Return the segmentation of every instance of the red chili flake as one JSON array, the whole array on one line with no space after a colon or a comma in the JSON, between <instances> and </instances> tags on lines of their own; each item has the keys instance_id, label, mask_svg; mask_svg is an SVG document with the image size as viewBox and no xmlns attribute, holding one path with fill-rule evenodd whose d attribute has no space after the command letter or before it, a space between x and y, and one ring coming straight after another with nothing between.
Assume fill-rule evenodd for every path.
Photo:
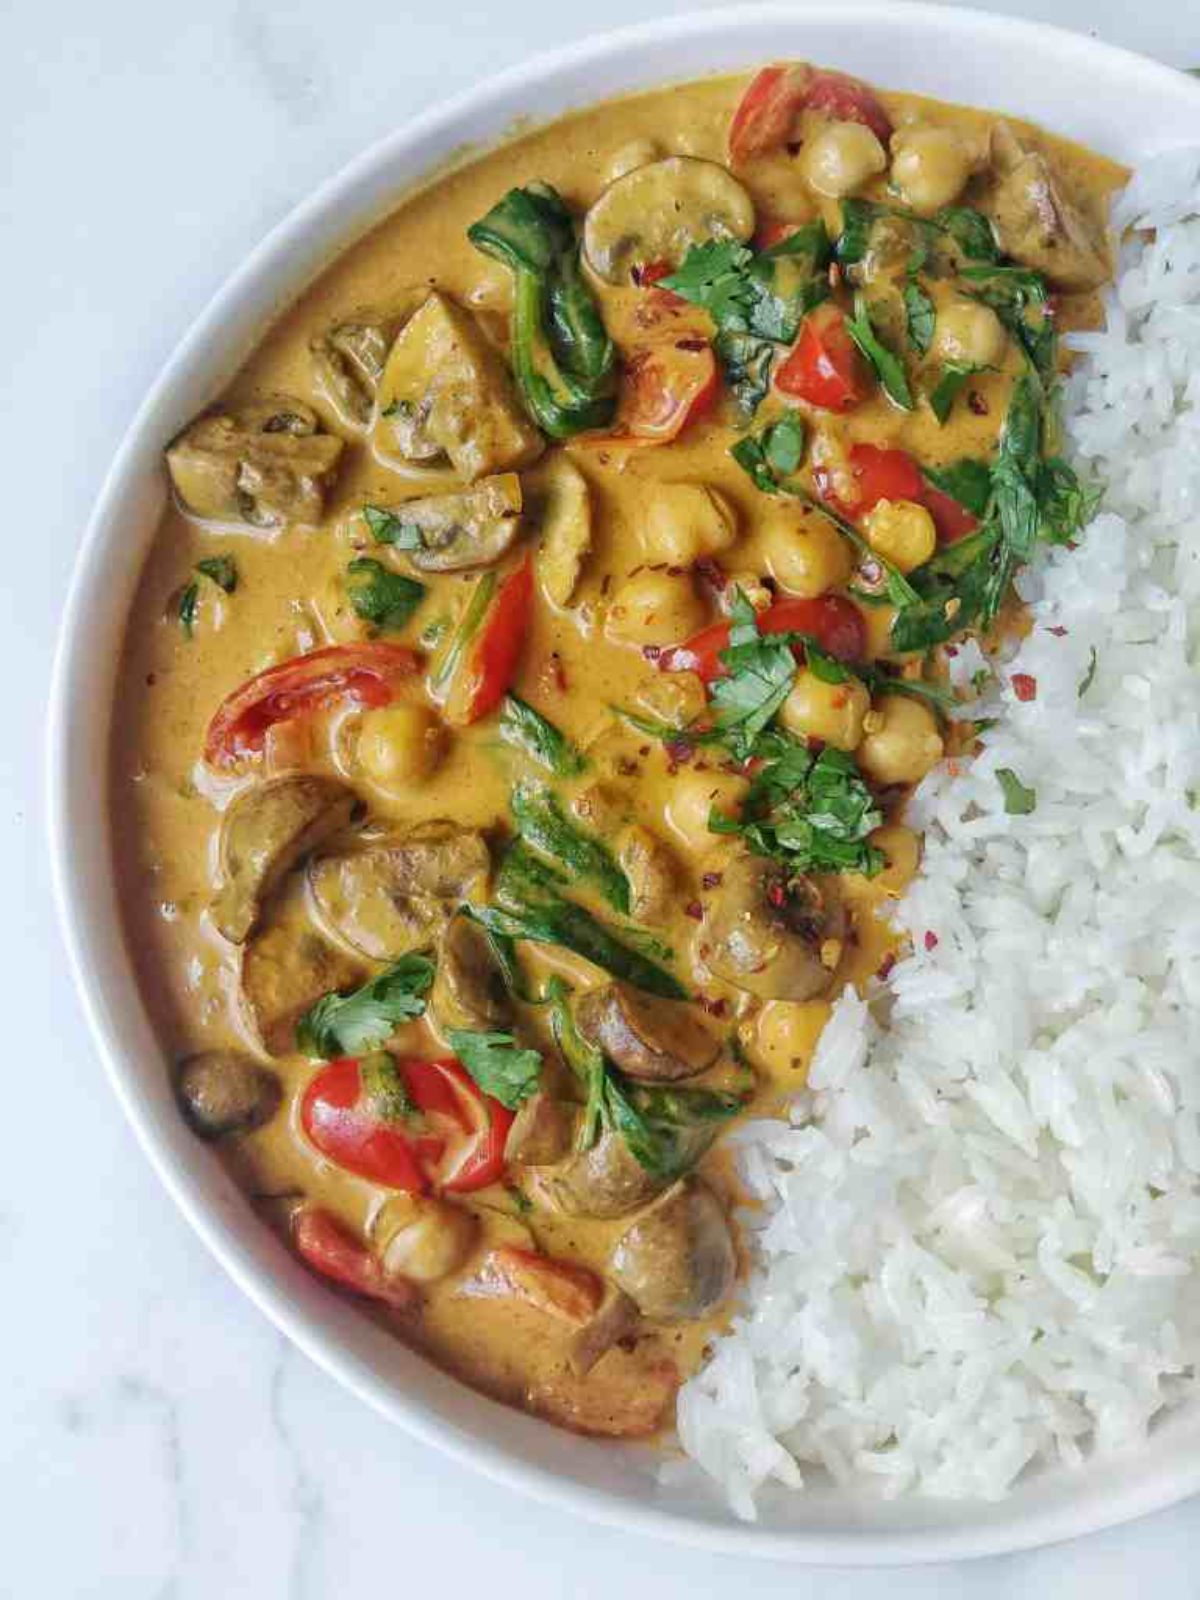
<instances>
[{"instance_id":1,"label":"red chili flake","mask_svg":"<svg viewBox=\"0 0 1200 1600\"><path fill-rule=\"evenodd\" d=\"M680 765L690 761L695 752L695 748L687 739L679 738L665 743L663 748L667 759L668 770L673 773Z\"/></svg>"},{"instance_id":2,"label":"red chili flake","mask_svg":"<svg viewBox=\"0 0 1200 1600\"><path fill-rule=\"evenodd\" d=\"M694 567L697 576L711 588L719 592L724 590L728 581L727 576L719 564L710 557L703 557L695 562Z\"/></svg>"},{"instance_id":3,"label":"red chili flake","mask_svg":"<svg viewBox=\"0 0 1200 1600\"><path fill-rule=\"evenodd\" d=\"M802 147L801 141L791 140L786 143L785 148L788 154L793 157L798 155Z\"/></svg>"},{"instance_id":4,"label":"red chili flake","mask_svg":"<svg viewBox=\"0 0 1200 1600\"><path fill-rule=\"evenodd\" d=\"M711 890L720 886L723 880L723 875L719 872L707 872L702 875L702 887L707 890Z\"/></svg>"},{"instance_id":5,"label":"red chili flake","mask_svg":"<svg viewBox=\"0 0 1200 1600\"><path fill-rule=\"evenodd\" d=\"M990 412L986 399L978 390L971 390L968 394L968 407L973 414L979 416L986 416Z\"/></svg>"},{"instance_id":6,"label":"red chili flake","mask_svg":"<svg viewBox=\"0 0 1200 1600\"><path fill-rule=\"evenodd\" d=\"M568 688L568 680L566 670L561 655L556 651L552 651L545 661L540 676L543 686L549 691L566 692Z\"/></svg>"},{"instance_id":7,"label":"red chili flake","mask_svg":"<svg viewBox=\"0 0 1200 1600\"><path fill-rule=\"evenodd\" d=\"M927 952L933 951L939 945L939 938L933 931L927 930L924 935L924 947Z\"/></svg>"},{"instance_id":8,"label":"red chili flake","mask_svg":"<svg viewBox=\"0 0 1200 1600\"><path fill-rule=\"evenodd\" d=\"M665 568L668 575L675 577L684 575L686 569L678 565L672 565Z\"/></svg>"},{"instance_id":9,"label":"red chili flake","mask_svg":"<svg viewBox=\"0 0 1200 1600\"><path fill-rule=\"evenodd\" d=\"M662 647L657 645L650 644L642 646L642 653L645 659L652 662L657 660L662 653Z\"/></svg>"},{"instance_id":10,"label":"red chili flake","mask_svg":"<svg viewBox=\"0 0 1200 1600\"><path fill-rule=\"evenodd\" d=\"M617 770L620 775L632 777L638 775L641 769L640 768L638 762L628 757L620 757L617 763Z\"/></svg>"},{"instance_id":11,"label":"red chili flake","mask_svg":"<svg viewBox=\"0 0 1200 1600\"><path fill-rule=\"evenodd\" d=\"M876 972L876 977L881 981L885 981L888 977L895 966L898 958L893 953L889 953L881 963Z\"/></svg>"},{"instance_id":12,"label":"red chili flake","mask_svg":"<svg viewBox=\"0 0 1200 1600\"><path fill-rule=\"evenodd\" d=\"M1051 634L1057 637L1066 637L1069 631L1064 627L1060 625L1050 626L1048 630Z\"/></svg>"},{"instance_id":13,"label":"red chili flake","mask_svg":"<svg viewBox=\"0 0 1200 1600\"><path fill-rule=\"evenodd\" d=\"M959 652L957 646L952 644L947 644L944 648L946 655L951 658L956 657Z\"/></svg>"},{"instance_id":14,"label":"red chili flake","mask_svg":"<svg viewBox=\"0 0 1200 1600\"><path fill-rule=\"evenodd\" d=\"M767 898L774 907L781 908L786 904L787 896L784 886L779 883L772 883L767 890Z\"/></svg>"},{"instance_id":15,"label":"red chili flake","mask_svg":"<svg viewBox=\"0 0 1200 1600\"><path fill-rule=\"evenodd\" d=\"M1018 700L1027 703L1036 699L1038 686L1036 678L1028 674L1022 673L1012 674L1011 685Z\"/></svg>"},{"instance_id":16,"label":"red chili flake","mask_svg":"<svg viewBox=\"0 0 1200 1600\"><path fill-rule=\"evenodd\" d=\"M700 902L695 900L686 904L684 908L685 915L694 920L701 921L703 918L703 909Z\"/></svg>"},{"instance_id":17,"label":"red chili flake","mask_svg":"<svg viewBox=\"0 0 1200 1600\"><path fill-rule=\"evenodd\" d=\"M675 347L680 350L696 352L708 349L708 341L702 338L686 338L675 341Z\"/></svg>"},{"instance_id":18,"label":"red chili flake","mask_svg":"<svg viewBox=\"0 0 1200 1600\"><path fill-rule=\"evenodd\" d=\"M728 1009L727 1002L723 999L700 994L698 998L701 1006L708 1014L718 1018L724 1017Z\"/></svg>"}]
</instances>

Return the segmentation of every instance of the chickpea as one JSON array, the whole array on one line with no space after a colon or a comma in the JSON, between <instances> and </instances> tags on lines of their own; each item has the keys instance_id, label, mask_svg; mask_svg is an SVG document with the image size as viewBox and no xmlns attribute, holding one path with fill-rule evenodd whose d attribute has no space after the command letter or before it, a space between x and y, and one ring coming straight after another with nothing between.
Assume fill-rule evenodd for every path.
<instances>
[{"instance_id":1,"label":"chickpea","mask_svg":"<svg viewBox=\"0 0 1200 1600\"><path fill-rule=\"evenodd\" d=\"M654 490L645 514L644 544L650 558L679 566L687 566L702 558L715 555L729 548L737 538L737 518L733 506L720 491L698 483L659 484Z\"/></svg>"},{"instance_id":2,"label":"chickpea","mask_svg":"<svg viewBox=\"0 0 1200 1600\"><path fill-rule=\"evenodd\" d=\"M608 611L606 630L611 639L636 645L664 645L682 640L698 630L707 620L706 608L690 576L651 569L644 569L630 577L620 586Z\"/></svg>"},{"instance_id":3,"label":"chickpea","mask_svg":"<svg viewBox=\"0 0 1200 1600\"><path fill-rule=\"evenodd\" d=\"M943 758L945 747L934 715L926 706L908 696L891 692L881 697L867 721L867 729L857 751L858 764L869 778L879 785L915 785Z\"/></svg>"},{"instance_id":4,"label":"chickpea","mask_svg":"<svg viewBox=\"0 0 1200 1600\"><path fill-rule=\"evenodd\" d=\"M774 1075L787 1079L790 1087L798 1087L804 1080L819 1037L832 1011L828 1001L819 999L805 1002L767 1001L754 1019L750 1050L752 1057Z\"/></svg>"},{"instance_id":5,"label":"chickpea","mask_svg":"<svg viewBox=\"0 0 1200 1600\"><path fill-rule=\"evenodd\" d=\"M1004 356L1008 341L1006 331L996 314L990 307L965 299L955 299L938 310L930 352L938 360L982 367L999 365Z\"/></svg>"},{"instance_id":6,"label":"chickpea","mask_svg":"<svg viewBox=\"0 0 1200 1600\"><path fill-rule=\"evenodd\" d=\"M867 539L872 549L904 573L910 572L930 559L937 546L936 528L931 515L926 508L912 501L882 499L868 512L863 524Z\"/></svg>"},{"instance_id":7,"label":"chickpea","mask_svg":"<svg viewBox=\"0 0 1200 1600\"><path fill-rule=\"evenodd\" d=\"M966 184L974 164L972 151L953 130L944 127L928 126L900 130L893 136L891 177L903 200L911 209L922 215L930 215L958 198Z\"/></svg>"},{"instance_id":8,"label":"chickpea","mask_svg":"<svg viewBox=\"0 0 1200 1600\"><path fill-rule=\"evenodd\" d=\"M870 882L875 887L892 897L899 897L916 873L921 857L921 837L901 823L886 823L871 833L868 842L883 853L886 864Z\"/></svg>"},{"instance_id":9,"label":"chickpea","mask_svg":"<svg viewBox=\"0 0 1200 1600\"><path fill-rule=\"evenodd\" d=\"M377 1218L372 1233L385 1271L420 1283L431 1282L449 1275L464 1263L473 1246L478 1232L478 1223L473 1213L442 1200L399 1195L388 1201Z\"/></svg>"},{"instance_id":10,"label":"chickpea","mask_svg":"<svg viewBox=\"0 0 1200 1600\"><path fill-rule=\"evenodd\" d=\"M812 737L846 752L856 749L862 737L864 717L870 708L870 693L859 679L849 677L842 683L828 683L805 667L797 675L796 681L780 709L780 720L788 731L802 738Z\"/></svg>"},{"instance_id":11,"label":"chickpea","mask_svg":"<svg viewBox=\"0 0 1200 1600\"><path fill-rule=\"evenodd\" d=\"M356 751L357 762L369 778L386 790L400 789L430 775L441 761L445 746L445 730L439 718L428 707L418 704L400 704L366 711L362 717Z\"/></svg>"},{"instance_id":12,"label":"chickpea","mask_svg":"<svg viewBox=\"0 0 1200 1600\"><path fill-rule=\"evenodd\" d=\"M609 162L605 179L606 183L611 183L631 172L658 159L662 153L661 148L657 142L648 138L638 138L629 141L619 147L613 154Z\"/></svg>"},{"instance_id":13,"label":"chickpea","mask_svg":"<svg viewBox=\"0 0 1200 1600\"><path fill-rule=\"evenodd\" d=\"M876 135L868 128L858 122L832 122L805 144L800 157L801 170L811 188L820 195L835 199L852 194L872 178L884 172L887 166L886 154Z\"/></svg>"},{"instance_id":14,"label":"chickpea","mask_svg":"<svg viewBox=\"0 0 1200 1600\"><path fill-rule=\"evenodd\" d=\"M783 511L775 511L762 524L759 538L762 558L770 574L786 593L812 599L846 582L853 570L853 558L849 547L826 517L819 514L806 514L800 517Z\"/></svg>"},{"instance_id":15,"label":"chickpea","mask_svg":"<svg viewBox=\"0 0 1200 1600\"><path fill-rule=\"evenodd\" d=\"M683 772L676 779L665 808L665 820L687 849L698 854L711 849L719 837L708 829L709 812L714 809L726 816L737 817L749 788L749 780L739 775L717 771L700 771L691 769Z\"/></svg>"}]
</instances>

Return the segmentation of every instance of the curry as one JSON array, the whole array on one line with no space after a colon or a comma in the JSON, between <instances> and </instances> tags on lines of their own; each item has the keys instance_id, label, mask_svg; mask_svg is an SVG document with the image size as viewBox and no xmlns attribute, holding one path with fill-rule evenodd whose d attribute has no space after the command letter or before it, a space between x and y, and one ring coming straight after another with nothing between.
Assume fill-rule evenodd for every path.
<instances>
[{"instance_id":1,"label":"curry","mask_svg":"<svg viewBox=\"0 0 1200 1600\"><path fill-rule=\"evenodd\" d=\"M1102 203L1122 174L1101 159L998 116L875 91L845 76L794 64L621 100L528 134L437 179L337 261L269 333L216 406L165 448L174 499L145 570L126 646L112 780L128 935L172 1061L181 1111L312 1269L467 1382L562 1425L605 1436L653 1435L729 1308L742 1263L727 1131L795 1091L838 990L868 984L893 958L887 911L918 865L921 841L903 820L907 795L940 760L968 752L974 728L954 721L949 667L962 635L1015 625L1011 579L1037 539L1070 540L1087 513L1088 493L1056 451L1053 397L1061 329L1089 321L1109 269Z\"/></svg>"}]
</instances>

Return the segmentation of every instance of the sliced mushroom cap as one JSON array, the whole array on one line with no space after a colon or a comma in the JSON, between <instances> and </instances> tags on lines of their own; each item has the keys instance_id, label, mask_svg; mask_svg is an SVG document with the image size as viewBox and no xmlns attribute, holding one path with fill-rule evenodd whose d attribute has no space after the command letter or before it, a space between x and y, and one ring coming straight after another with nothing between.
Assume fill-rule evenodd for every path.
<instances>
[{"instance_id":1,"label":"sliced mushroom cap","mask_svg":"<svg viewBox=\"0 0 1200 1600\"><path fill-rule=\"evenodd\" d=\"M402 522L419 530L420 542L415 548L403 550L404 557L421 572L465 571L497 564L509 550L518 536L523 502L521 482L516 473L505 473L486 479L466 491L405 502L389 508Z\"/></svg>"},{"instance_id":2,"label":"sliced mushroom cap","mask_svg":"<svg viewBox=\"0 0 1200 1600\"><path fill-rule=\"evenodd\" d=\"M678 874L675 856L669 846L643 826L635 824L624 829L617 843L617 858L629 881L631 892L630 914L637 921L652 926L661 925L669 917L678 893Z\"/></svg>"},{"instance_id":3,"label":"sliced mushroom cap","mask_svg":"<svg viewBox=\"0 0 1200 1600\"><path fill-rule=\"evenodd\" d=\"M534 461L544 448L541 435L520 406L505 362L470 314L435 291L406 323L392 346L378 389L378 408L371 435L374 452L384 464L410 475L439 474L446 482L472 483L486 474L518 468Z\"/></svg>"},{"instance_id":4,"label":"sliced mushroom cap","mask_svg":"<svg viewBox=\"0 0 1200 1600\"><path fill-rule=\"evenodd\" d=\"M387 1273L419 1283L434 1282L457 1271L469 1257L480 1235L479 1219L468 1209L439 1198L395 1193L375 1213L370 1226L371 1243Z\"/></svg>"},{"instance_id":5,"label":"sliced mushroom cap","mask_svg":"<svg viewBox=\"0 0 1200 1600\"><path fill-rule=\"evenodd\" d=\"M1007 123L999 122L993 130L992 153L998 176L980 207L992 218L1002 250L1015 260L1044 274L1050 282L1063 289L1081 291L1099 287L1111 276L1111 260L1101 228L1065 194L1047 159L1038 151L1022 143Z\"/></svg>"},{"instance_id":6,"label":"sliced mushroom cap","mask_svg":"<svg viewBox=\"0 0 1200 1600\"><path fill-rule=\"evenodd\" d=\"M212 1050L193 1056L180 1064L176 1084L177 1095L186 1121L195 1133L205 1139L216 1139L230 1134L247 1132L264 1124L273 1117L281 1102L281 1090L277 1076L247 1055L231 1050Z\"/></svg>"},{"instance_id":7,"label":"sliced mushroom cap","mask_svg":"<svg viewBox=\"0 0 1200 1600\"><path fill-rule=\"evenodd\" d=\"M450 919L439 943L436 975L428 1002L434 1023L443 1036L456 1029L484 1032L505 1029L512 1021L512 1006L504 975L486 933L470 916L460 913Z\"/></svg>"},{"instance_id":8,"label":"sliced mushroom cap","mask_svg":"<svg viewBox=\"0 0 1200 1600\"><path fill-rule=\"evenodd\" d=\"M756 226L754 204L746 188L718 163L687 156L674 156L636 168L608 185L589 210L584 220L583 242L587 262L603 281L616 285L629 285L635 267L653 262L678 266L690 247L714 239L748 240Z\"/></svg>"},{"instance_id":9,"label":"sliced mushroom cap","mask_svg":"<svg viewBox=\"0 0 1200 1600\"><path fill-rule=\"evenodd\" d=\"M316 524L323 514L326 493L336 474L345 441L321 430L317 414L301 401L280 397L229 411L217 411L196 420L178 436L166 452L167 466L183 509L200 518L222 522L240 522L264 528L281 526L285 523Z\"/></svg>"},{"instance_id":10,"label":"sliced mushroom cap","mask_svg":"<svg viewBox=\"0 0 1200 1600\"><path fill-rule=\"evenodd\" d=\"M667 1186L669 1181L655 1176L639 1163L619 1134L610 1131L604 1133L590 1149L571 1158L557 1170L547 1184L548 1194L561 1209L572 1215L609 1219L622 1216L644 1205Z\"/></svg>"},{"instance_id":11,"label":"sliced mushroom cap","mask_svg":"<svg viewBox=\"0 0 1200 1600\"><path fill-rule=\"evenodd\" d=\"M614 1279L649 1320L668 1322L697 1320L711 1313L727 1297L736 1276L736 1251L730 1226L721 1203L707 1186L690 1177L667 1191L635 1220L616 1245L611 1264Z\"/></svg>"},{"instance_id":12,"label":"sliced mushroom cap","mask_svg":"<svg viewBox=\"0 0 1200 1600\"><path fill-rule=\"evenodd\" d=\"M444 821L433 821L402 835L389 835L362 843L348 850L315 856L309 862L308 883L318 917L331 936L374 960L390 960L429 941L463 903L484 887L490 868L490 857L482 834Z\"/></svg>"},{"instance_id":13,"label":"sliced mushroom cap","mask_svg":"<svg viewBox=\"0 0 1200 1600\"><path fill-rule=\"evenodd\" d=\"M301 857L348 825L357 800L353 791L336 779L307 775L289 775L255 785L237 796L223 815L220 834L218 891L209 909L216 927L230 942L242 944L256 924L263 904Z\"/></svg>"},{"instance_id":14,"label":"sliced mushroom cap","mask_svg":"<svg viewBox=\"0 0 1200 1600\"><path fill-rule=\"evenodd\" d=\"M844 929L844 910L832 891L803 876L789 879L771 861L742 851L722 864L721 884L708 906L702 932L701 955L712 972L735 986L765 999L807 1000L823 992L830 983Z\"/></svg>"},{"instance_id":15,"label":"sliced mushroom cap","mask_svg":"<svg viewBox=\"0 0 1200 1600\"><path fill-rule=\"evenodd\" d=\"M721 1048L718 1039L699 1021L692 1004L649 995L613 982L584 994L576 1009L576 1022L582 1034L600 1049L628 1076L645 1081L671 1082L697 1075L714 1062Z\"/></svg>"},{"instance_id":16,"label":"sliced mushroom cap","mask_svg":"<svg viewBox=\"0 0 1200 1600\"><path fill-rule=\"evenodd\" d=\"M538 465L526 479L527 499L526 510L527 520L536 532L535 570L545 594L556 605L567 607L576 591L584 562L592 546L591 492L583 475L568 457L556 452Z\"/></svg>"},{"instance_id":17,"label":"sliced mushroom cap","mask_svg":"<svg viewBox=\"0 0 1200 1600\"><path fill-rule=\"evenodd\" d=\"M414 293L411 304L391 312L364 309L336 322L312 339L309 348L311 362L318 387L334 409L343 425L360 433L365 432L370 422L389 351L397 332L417 302Z\"/></svg>"},{"instance_id":18,"label":"sliced mushroom cap","mask_svg":"<svg viewBox=\"0 0 1200 1600\"><path fill-rule=\"evenodd\" d=\"M368 975L363 965L320 937L311 924L301 883L297 881L278 896L265 920L242 947L240 978L241 1005L247 1026L273 1056L293 1050L295 1026L300 1017L328 992L359 987Z\"/></svg>"},{"instance_id":19,"label":"sliced mushroom cap","mask_svg":"<svg viewBox=\"0 0 1200 1600\"><path fill-rule=\"evenodd\" d=\"M505 1158L509 1163L530 1166L552 1165L563 1159L571 1149L579 1114L579 1107L569 1102L557 1099L539 1090L523 1103L517 1112L506 1139Z\"/></svg>"}]
</instances>

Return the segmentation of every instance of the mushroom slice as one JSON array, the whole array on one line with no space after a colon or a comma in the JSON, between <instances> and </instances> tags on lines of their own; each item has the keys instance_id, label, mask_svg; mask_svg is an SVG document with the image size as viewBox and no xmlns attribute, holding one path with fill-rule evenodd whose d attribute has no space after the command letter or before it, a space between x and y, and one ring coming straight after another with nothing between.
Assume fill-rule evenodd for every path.
<instances>
[{"instance_id":1,"label":"mushroom slice","mask_svg":"<svg viewBox=\"0 0 1200 1600\"><path fill-rule=\"evenodd\" d=\"M583 1036L603 1051L626 1075L642 1081L669 1082L691 1077L709 1067L719 1054L720 1043L697 1018L691 1003L647 995L615 982L586 993L576 1007L576 1022Z\"/></svg>"},{"instance_id":2,"label":"mushroom slice","mask_svg":"<svg viewBox=\"0 0 1200 1600\"><path fill-rule=\"evenodd\" d=\"M236 1133L246 1133L269 1121L280 1105L281 1093L278 1077L250 1057L238 1051L216 1049L195 1055L180 1063L176 1083L176 1091L186 1122L199 1137L212 1140Z\"/></svg>"},{"instance_id":3,"label":"mushroom slice","mask_svg":"<svg viewBox=\"0 0 1200 1600\"><path fill-rule=\"evenodd\" d=\"M224 814L220 830L218 891L210 906L213 921L224 937L236 944L244 943L258 919L261 907L300 858L349 824L357 800L353 791L336 779L309 775L290 775L254 785L237 796Z\"/></svg>"},{"instance_id":4,"label":"mushroom slice","mask_svg":"<svg viewBox=\"0 0 1200 1600\"><path fill-rule=\"evenodd\" d=\"M767 859L742 851L722 863L721 884L706 912L700 952L705 963L715 975L760 998L801 1001L816 997L828 987L841 950L845 913L832 891L803 876L789 878Z\"/></svg>"},{"instance_id":5,"label":"mushroom slice","mask_svg":"<svg viewBox=\"0 0 1200 1600\"><path fill-rule=\"evenodd\" d=\"M1084 291L1100 287L1111 275L1109 252L1100 227L1066 196L1046 157L1020 140L1007 123L998 122L992 132L992 156L998 175L981 207L992 219L1002 250L1013 259L1044 274L1055 285L1065 290Z\"/></svg>"},{"instance_id":6,"label":"mushroom slice","mask_svg":"<svg viewBox=\"0 0 1200 1600\"><path fill-rule=\"evenodd\" d=\"M439 945L436 975L430 995L429 1007L436 1027L443 1036L456 1029L484 1032L506 1029L512 1021L512 1007L504 975L486 933L472 918L461 912L450 918Z\"/></svg>"},{"instance_id":7,"label":"mushroom slice","mask_svg":"<svg viewBox=\"0 0 1200 1600\"><path fill-rule=\"evenodd\" d=\"M639 1163L619 1134L607 1130L590 1149L574 1156L560 1166L546 1184L547 1193L559 1208L571 1215L608 1219L622 1216L641 1207L669 1185L670 1179L657 1177Z\"/></svg>"},{"instance_id":8,"label":"mushroom slice","mask_svg":"<svg viewBox=\"0 0 1200 1600\"><path fill-rule=\"evenodd\" d=\"M321 431L318 415L302 402L285 396L229 411L219 410L193 421L165 452L168 469L182 508L200 519L240 523L272 529L286 523L317 524L323 513L326 493L336 474L345 441Z\"/></svg>"},{"instance_id":9,"label":"mushroom slice","mask_svg":"<svg viewBox=\"0 0 1200 1600\"><path fill-rule=\"evenodd\" d=\"M736 1276L736 1250L725 1210L708 1186L689 1178L671 1188L637 1218L616 1244L611 1263L614 1279L648 1320L667 1322L699 1320L711 1313L727 1297Z\"/></svg>"},{"instance_id":10,"label":"mushroom slice","mask_svg":"<svg viewBox=\"0 0 1200 1600\"><path fill-rule=\"evenodd\" d=\"M521 483L516 473L504 473L486 479L463 492L407 501L390 508L403 524L417 528L420 542L403 553L407 559L419 571L436 573L472 570L497 564L517 539L523 502Z\"/></svg>"},{"instance_id":11,"label":"mushroom slice","mask_svg":"<svg viewBox=\"0 0 1200 1600\"><path fill-rule=\"evenodd\" d=\"M414 307L410 304L402 310L387 312L364 309L334 323L312 339L309 346L310 360L318 387L345 426L359 433L365 433L370 423L389 350L400 327Z\"/></svg>"},{"instance_id":12,"label":"mushroom slice","mask_svg":"<svg viewBox=\"0 0 1200 1600\"><path fill-rule=\"evenodd\" d=\"M584 253L591 268L608 284L629 285L634 268L651 262L678 266L690 247L714 239L748 240L755 227L755 208L747 189L720 164L688 156L674 156L639 167L610 183L586 214L583 232Z\"/></svg>"},{"instance_id":13,"label":"mushroom slice","mask_svg":"<svg viewBox=\"0 0 1200 1600\"><path fill-rule=\"evenodd\" d=\"M484 475L525 466L541 455L543 438L521 408L505 362L469 313L434 291L408 321L393 344L379 385L376 417L371 432L372 447L383 464L412 475L435 471L451 482L472 483Z\"/></svg>"},{"instance_id":14,"label":"mushroom slice","mask_svg":"<svg viewBox=\"0 0 1200 1600\"><path fill-rule=\"evenodd\" d=\"M542 588L553 604L566 607L570 602L578 585L584 562L592 546L591 494L585 477L567 456L556 452L532 471L525 480L527 519L537 531L535 570Z\"/></svg>"},{"instance_id":15,"label":"mushroom slice","mask_svg":"<svg viewBox=\"0 0 1200 1600\"><path fill-rule=\"evenodd\" d=\"M328 992L359 987L367 978L366 968L323 939L311 926L301 884L297 882L277 899L267 920L242 947L240 985L242 1009L247 1026L272 1056L286 1054L294 1048L295 1026L300 1017Z\"/></svg>"},{"instance_id":16,"label":"mushroom slice","mask_svg":"<svg viewBox=\"0 0 1200 1600\"><path fill-rule=\"evenodd\" d=\"M522 1104L516 1114L506 1139L505 1158L507 1162L524 1166L542 1166L560 1162L568 1153L572 1145L580 1109L572 1103L554 1098L539 1090Z\"/></svg>"},{"instance_id":17,"label":"mushroom slice","mask_svg":"<svg viewBox=\"0 0 1200 1600\"><path fill-rule=\"evenodd\" d=\"M431 821L406 834L380 837L346 850L312 857L308 869L308 886L319 920L331 936L373 960L390 960L429 941L459 906L482 887L490 870L490 857L482 834L444 821Z\"/></svg>"}]
</instances>

